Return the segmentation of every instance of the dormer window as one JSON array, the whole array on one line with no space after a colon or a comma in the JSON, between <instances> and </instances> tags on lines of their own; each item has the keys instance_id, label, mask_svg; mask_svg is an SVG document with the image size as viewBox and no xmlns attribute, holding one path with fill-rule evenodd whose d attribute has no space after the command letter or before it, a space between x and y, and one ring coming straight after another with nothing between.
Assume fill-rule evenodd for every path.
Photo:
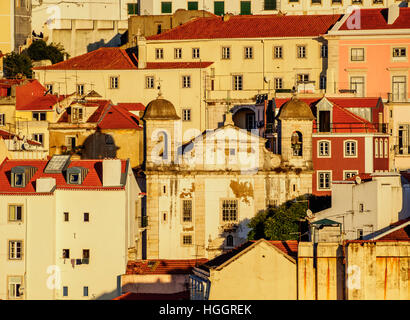
<instances>
[{"instance_id":1,"label":"dormer window","mask_svg":"<svg viewBox=\"0 0 410 320\"><path fill-rule=\"evenodd\" d=\"M37 169L37 168L29 166L16 166L18 167L13 167L11 170L11 186L13 187L17 187L24 188L31 179L35 173Z\"/></svg>"},{"instance_id":2,"label":"dormer window","mask_svg":"<svg viewBox=\"0 0 410 320\"><path fill-rule=\"evenodd\" d=\"M72 122L82 122L83 120L83 108L81 107L72 107L71 118L72 118Z\"/></svg>"},{"instance_id":3,"label":"dormer window","mask_svg":"<svg viewBox=\"0 0 410 320\"><path fill-rule=\"evenodd\" d=\"M88 169L81 167L71 167L67 169L67 183L70 184L82 184L88 172Z\"/></svg>"},{"instance_id":4,"label":"dormer window","mask_svg":"<svg viewBox=\"0 0 410 320\"><path fill-rule=\"evenodd\" d=\"M14 187L24 187L24 173L14 173Z\"/></svg>"}]
</instances>

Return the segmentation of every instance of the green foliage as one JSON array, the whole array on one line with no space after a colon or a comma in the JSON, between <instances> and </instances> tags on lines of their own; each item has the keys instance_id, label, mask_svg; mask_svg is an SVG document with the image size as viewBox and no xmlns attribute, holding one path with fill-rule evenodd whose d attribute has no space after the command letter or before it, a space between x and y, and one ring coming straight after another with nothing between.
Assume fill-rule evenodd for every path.
<instances>
[{"instance_id":1,"label":"green foliage","mask_svg":"<svg viewBox=\"0 0 410 320\"><path fill-rule=\"evenodd\" d=\"M248 240L257 240L263 238L269 240L297 240L299 237L299 225L301 219L305 218L308 205L307 200L302 197L295 199L297 201L289 201L277 207L268 209L260 212L253 218L251 220L248 225L251 229L248 235Z\"/></svg>"},{"instance_id":2,"label":"green foliage","mask_svg":"<svg viewBox=\"0 0 410 320\"><path fill-rule=\"evenodd\" d=\"M60 44L56 44L52 43L48 45L45 41L41 40L35 40L26 50L22 51L29 56L33 61L47 60L51 60L52 64L63 61L65 53L64 48Z\"/></svg>"},{"instance_id":3,"label":"green foliage","mask_svg":"<svg viewBox=\"0 0 410 320\"><path fill-rule=\"evenodd\" d=\"M4 59L4 70L6 78L19 78L23 77L32 78L32 61L27 55L23 54L18 54L14 52L6 55Z\"/></svg>"}]
</instances>

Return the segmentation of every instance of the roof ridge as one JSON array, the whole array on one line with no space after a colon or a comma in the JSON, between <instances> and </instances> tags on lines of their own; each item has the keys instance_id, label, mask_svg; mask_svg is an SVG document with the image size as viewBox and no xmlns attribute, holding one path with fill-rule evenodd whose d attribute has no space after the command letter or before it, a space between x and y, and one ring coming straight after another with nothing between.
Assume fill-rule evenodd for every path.
<instances>
[{"instance_id":1,"label":"roof ridge","mask_svg":"<svg viewBox=\"0 0 410 320\"><path fill-rule=\"evenodd\" d=\"M160 34L150 36L145 39L148 40L155 40L159 37L167 34L171 32L186 26L200 19L216 19L220 16L216 16L212 17L212 16L210 17L196 17L186 22L175 27L160 33Z\"/></svg>"}]
</instances>

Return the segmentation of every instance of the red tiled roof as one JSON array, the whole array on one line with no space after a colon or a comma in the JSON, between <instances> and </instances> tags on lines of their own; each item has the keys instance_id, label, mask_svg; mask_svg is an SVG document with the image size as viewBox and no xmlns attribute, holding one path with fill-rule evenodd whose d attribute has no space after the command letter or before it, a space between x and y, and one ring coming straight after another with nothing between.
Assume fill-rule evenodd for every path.
<instances>
[{"instance_id":1,"label":"red tiled roof","mask_svg":"<svg viewBox=\"0 0 410 320\"><path fill-rule=\"evenodd\" d=\"M126 274L139 274L143 275L152 274L190 274L193 268L208 261L208 259L202 259L168 260L163 259L161 260L144 260L128 261L127 267Z\"/></svg>"},{"instance_id":2,"label":"red tiled roof","mask_svg":"<svg viewBox=\"0 0 410 320\"><path fill-rule=\"evenodd\" d=\"M172 40L195 39L237 38L254 38L277 37L315 37L326 33L339 19L341 15L292 15L288 16L284 15L239 15L235 16L231 16L228 21L223 21L222 17L212 17L198 18L157 35L147 37L147 40Z\"/></svg>"},{"instance_id":3,"label":"red tiled roof","mask_svg":"<svg viewBox=\"0 0 410 320\"><path fill-rule=\"evenodd\" d=\"M103 116L101 120L98 124L99 129L141 129L139 117L120 107L112 105Z\"/></svg>"},{"instance_id":4,"label":"red tiled roof","mask_svg":"<svg viewBox=\"0 0 410 320\"><path fill-rule=\"evenodd\" d=\"M190 292L188 291L182 291L184 292L180 292L171 294L148 293L140 293L128 292L120 296L113 299L114 300L189 300L190 298Z\"/></svg>"},{"instance_id":5,"label":"red tiled roof","mask_svg":"<svg viewBox=\"0 0 410 320\"><path fill-rule=\"evenodd\" d=\"M37 67L32 69L37 70L122 70L137 69L137 66L133 62L124 49L104 47L79 56L49 66Z\"/></svg>"},{"instance_id":6,"label":"red tiled roof","mask_svg":"<svg viewBox=\"0 0 410 320\"><path fill-rule=\"evenodd\" d=\"M61 189L108 189L102 185L102 160L72 160L69 165L69 167L74 167L76 166L88 169L88 172L84 180L81 185L68 184L66 180L65 173L44 173L44 170L49 160L10 160L6 158L0 166L0 194L8 193L15 194L36 194L35 183L36 179L51 177L56 179L56 188ZM11 187L10 174L11 168L16 167L17 166L31 166L36 168L37 170L31 179L26 185L25 187ZM121 172L125 174L126 160L121 160ZM121 189L124 187L111 187L110 189Z\"/></svg>"},{"instance_id":7,"label":"red tiled roof","mask_svg":"<svg viewBox=\"0 0 410 320\"><path fill-rule=\"evenodd\" d=\"M297 257L298 249L298 241L296 240L278 241L272 240L268 240L268 242L276 247L286 254L292 257Z\"/></svg>"},{"instance_id":8,"label":"red tiled roof","mask_svg":"<svg viewBox=\"0 0 410 320\"><path fill-rule=\"evenodd\" d=\"M396 228L402 225L404 225L402 227L397 229L397 230L390 232L386 232L387 234L377 239L378 240L387 240L406 241L410 241L410 224L407 222L410 222L410 218L408 218L399 221L390 225L391 228Z\"/></svg>"},{"instance_id":9,"label":"red tiled roof","mask_svg":"<svg viewBox=\"0 0 410 320\"><path fill-rule=\"evenodd\" d=\"M125 109L125 110L130 111L143 111L145 110L145 106L141 103L117 103L118 106Z\"/></svg>"},{"instance_id":10,"label":"red tiled roof","mask_svg":"<svg viewBox=\"0 0 410 320\"><path fill-rule=\"evenodd\" d=\"M213 62L148 62L145 69L188 69L205 68L213 64Z\"/></svg>"},{"instance_id":11,"label":"red tiled roof","mask_svg":"<svg viewBox=\"0 0 410 320\"><path fill-rule=\"evenodd\" d=\"M79 103L81 105L85 107L97 107L97 108L92 115L88 118L86 122L89 123L96 123L100 121L105 112L109 107L111 105L111 101L109 100L90 100L90 101ZM69 122L69 118L67 110L65 110L61 115L57 122L60 123L64 123ZM73 103L77 103L79 102L75 102Z\"/></svg>"},{"instance_id":12,"label":"red tiled roof","mask_svg":"<svg viewBox=\"0 0 410 320\"><path fill-rule=\"evenodd\" d=\"M388 12L388 8L372 9L360 9L360 12L358 14L360 17L360 25L359 29L362 30L392 29L410 29L410 8L403 8L405 7L399 9L400 11L399 17L396 19L394 23L389 25L387 22ZM340 28L339 30L349 30L348 25L347 27L347 20ZM356 14L356 10L351 13L351 15Z\"/></svg>"}]
</instances>

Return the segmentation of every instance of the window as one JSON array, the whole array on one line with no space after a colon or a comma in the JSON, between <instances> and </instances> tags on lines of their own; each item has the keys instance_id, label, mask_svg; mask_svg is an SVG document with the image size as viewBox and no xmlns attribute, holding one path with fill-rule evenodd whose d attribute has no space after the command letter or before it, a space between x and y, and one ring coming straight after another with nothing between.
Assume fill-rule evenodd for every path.
<instances>
[{"instance_id":1,"label":"window","mask_svg":"<svg viewBox=\"0 0 410 320\"><path fill-rule=\"evenodd\" d=\"M80 95L84 95L84 84L78 84L77 87L77 93Z\"/></svg>"},{"instance_id":2,"label":"window","mask_svg":"<svg viewBox=\"0 0 410 320\"><path fill-rule=\"evenodd\" d=\"M327 58L328 56L328 46L325 44L324 43L321 47L321 57L323 58Z\"/></svg>"},{"instance_id":3,"label":"window","mask_svg":"<svg viewBox=\"0 0 410 320\"><path fill-rule=\"evenodd\" d=\"M182 49L180 48L175 48L174 51L174 58L177 59L181 59L182 57Z\"/></svg>"},{"instance_id":4,"label":"window","mask_svg":"<svg viewBox=\"0 0 410 320\"><path fill-rule=\"evenodd\" d=\"M364 48L351 48L351 61L364 61Z\"/></svg>"},{"instance_id":5,"label":"window","mask_svg":"<svg viewBox=\"0 0 410 320\"><path fill-rule=\"evenodd\" d=\"M64 212L64 221L67 222L69 221L69 212Z\"/></svg>"},{"instance_id":6,"label":"window","mask_svg":"<svg viewBox=\"0 0 410 320\"><path fill-rule=\"evenodd\" d=\"M314 4L321 4L321 0L311 0L311 3Z\"/></svg>"},{"instance_id":7,"label":"window","mask_svg":"<svg viewBox=\"0 0 410 320\"><path fill-rule=\"evenodd\" d=\"M191 119L191 109L183 109L182 111L182 115L183 121L190 121Z\"/></svg>"},{"instance_id":8,"label":"window","mask_svg":"<svg viewBox=\"0 0 410 320\"><path fill-rule=\"evenodd\" d=\"M230 47L222 47L222 59L230 59Z\"/></svg>"},{"instance_id":9,"label":"window","mask_svg":"<svg viewBox=\"0 0 410 320\"><path fill-rule=\"evenodd\" d=\"M297 83L304 83L309 82L309 74L297 74Z\"/></svg>"},{"instance_id":10,"label":"window","mask_svg":"<svg viewBox=\"0 0 410 320\"><path fill-rule=\"evenodd\" d=\"M80 180L80 178L79 173L70 173L69 176L69 184L79 184Z\"/></svg>"},{"instance_id":11,"label":"window","mask_svg":"<svg viewBox=\"0 0 410 320\"><path fill-rule=\"evenodd\" d=\"M379 148L380 158L383 158L383 139L380 139L379 142Z\"/></svg>"},{"instance_id":12,"label":"window","mask_svg":"<svg viewBox=\"0 0 410 320\"><path fill-rule=\"evenodd\" d=\"M42 146L44 142L44 134L40 134L36 133L32 135L32 139L37 142L41 143Z\"/></svg>"},{"instance_id":13,"label":"window","mask_svg":"<svg viewBox=\"0 0 410 320\"><path fill-rule=\"evenodd\" d=\"M251 1L241 1L240 4L240 15L251 15Z\"/></svg>"},{"instance_id":14,"label":"window","mask_svg":"<svg viewBox=\"0 0 410 320\"><path fill-rule=\"evenodd\" d=\"M251 47L245 47L244 50L244 58L247 59L253 59L253 48Z\"/></svg>"},{"instance_id":15,"label":"window","mask_svg":"<svg viewBox=\"0 0 410 320\"><path fill-rule=\"evenodd\" d=\"M396 102L406 102L407 98L407 94L406 89L407 85L406 84L407 80L406 76L393 76L392 79L392 89L393 93L392 100Z\"/></svg>"},{"instance_id":16,"label":"window","mask_svg":"<svg viewBox=\"0 0 410 320\"><path fill-rule=\"evenodd\" d=\"M264 0L264 10L276 10L276 0Z\"/></svg>"},{"instance_id":17,"label":"window","mask_svg":"<svg viewBox=\"0 0 410 320\"><path fill-rule=\"evenodd\" d=\"M118 89L119 87L119 78L116 76L112 76L114 77L110 77L110 89Z\"/></svg>"},{"instance_id":18,"label":"window","mask_svg":"<svg viewBox=\"0 0 410 320\"><path fill-rule=\"evenodd\" d=\"M191 86L191 77L189 76L182 76L182 88L190 88Z\"/></svg>"},{"instance_id":19,"label":"window","mask_svg":"<svg viewBox=\"0 0 410 320\"><path fill-rule=\"evenodd\" d=\"M329 157L330 155L330 141L319 141L318 144L318 157Z\"/></svg>"},{"instance_id":20,"label":"window","mask_svg":"<svg viewBox=\"0 0 410 320\"><path fill-rule=\"evenodd\" d=\"M346 156L344 157L356 157L357 155L357 142L355 141L345 141L344 145L345 149L344 155Z\"/></svg>"},{"instance_id":21,"label":"window","mask_svg":"<svg viewBox=\"0 0 410 320\"><path fill-rule=\"evenodd\" d=\"M167 212L162 212L162 221L165 222L167 221Z\"/></svg>"},{"instance_id":22,"label":"window","mask_svg":"<svg viewBox=\"0 0 410 320\"><path fill-rule=\"evenodd\" d=\"M138 3L128 3L127 6L128 10L128 14L131 15L138 15Z\"/></svg>"},{"instance_id":23,"label":"window","mask_svg":"<svg viewBox=\"0 0 410 320\"><path fill-rule=\"evenodd\" d=\"M229 247L234 247L234 242L233 237L232 235L228 235L226 238L226 246Z\"/></svg>"},{"instance_id":24,"label":"window","mask_svg":"<svg viewBox=\"0 0 410 320\"><path fill-rule=\"evenodd\" d=\"M282 59L283 57L283 48L280 46L275 46L274 49L274 58L277 59Z\"/></svg>"},{"instance_id":25,"label":"window","mask_svg":"<svg viewBox=\"0 0 410 320\"><path fill-rule=\"evenodd\" d=\"M306 46L297 46L297 57L300 58L305 58L307 57L306 52Z\"/></svg>"},{"instance_id":26,"label":"window","mask_svg":"<svg viewBox=\"0 0 410 320\"><path fill-rule=\"evenodd\" d=\"M355 91L357 97L364 97L365 93L365 81L364 77L359 77L359 76L357 77L351 77L350 80L350 89Z\"/></svg>"},{"instance_id":27,"label":"window","mask_svg":"<svg viewBox=\"0 0 410 320\"><path fill-rule=\"evenodd\" d=\"M215 1L214 4L214 14L216 15L223 16L225 12L224 7L224 1Z\"/></svg>"},{"instance_id":28,"label":"window","mask_svg":"<svg viewBox=\"0 0 410 320\"><path fill-rule=\"evenodd\" d=\"M22 286L22 277L20 276L12 276L8 277L8 299L17 299L21 298L22 294L20 290Z\"/></svg>"},{"instance_id":29,"label":"window","mask_svg":"<svg viewBox=\"0 0 410 320\"><path fill-rule=\"evenodd\" d=\"M153 89L155 84L155 81L154 76L146 76L145 80L146 78L145 84L146 82L146 88L149 89Z\"/></svg>"},{"instance_id":30,"label":"window","mask_svg":"<svg viewBox=\"0 0 410 320\"><path fill-rule=\"evenodd\" d=\"M183 209L183 214L182 218L183 222L192 222L192 200L183 200L182 203Z\"/></svg>"},{"instance_id":31,"label":"window","mask_svg":"<svg viewBox=\"0 0 410 320\"><path fill-rule=\"evenodd\" d=\"M46 89L49 94L53 94L53 85L51 84L45 84Z\"/></svg>"},{"instance_id":32,"label":"window","mask_svg":"<svg viewBox=\"0 0 410 320\"><path fill-rule=\"evenodd\" d=\"M88 249L83 249L82 252L82 259L90 259L90 250Z\"/></svg>"},{"instance_id":33,"label":"window","mask_svg":"<svg viewBox=\"0 0 410 320\"><path fill-rule=\"evenodd\" d=\"M13 222L21 222L22 220L23 206L21 205L14 205L14 204L8 206L8 221Z\"/></svg>"},{"instance_id":34,"label":"window","mask_svg":"<svg viewBox=\"0 0 410 320\"><path fill-rule=\"evenodd\" d=\"M46 119L46 112L34 112L32 113L33 117L33 121L45 121Z\"/></svg>"},{"instance_id":35,"label":"window","mask_svg":"<svg viewBox=\"0 0 410 320\"><path fill-rule=\"evenodd\" d=\"M88 290L89 292L88 287L89 286L84 286L83 289L83 296L86 297L89 295Z\"/></svg>"},{"instance_id":36,"label":"window","mask_svg":"<svg viewBox=\"0 0 410 320\"><path fill-rule=\"evenodd\" d=\"M318 189L330 189L331 176L331 172L329 171L327 172L318 172Z\"/></svg>"},{"instance_id":37,"label":"window","mask_svg":"<svg viewBox=\"0 0 410 320\"><path fill-rule=\"evenodd\" d=\"M358 240L362 240L363 238L363 229L357 229L357 236Z\"/></svg>"},{"instance_id":38,"label":"window","mask_svg":"<svg viewBox=\"0 0 410 320\"><path fill-rule=\"evenodd\" d=\"M398 154L409 154L410 152L410 146L409 142L410 138L410 125L408 124L401 124L399 125L398 134Z\"/></svg>"},{"instance_id":39,"label":"window","mask_svg":"<svg viewBox=\"0 0 410 320\"><path fill-rule=\"evenodd\" d=\"M222 215L222 221L225 222L237 221L238 219L238 201L236 200L222 200L222 205L221 209Z\"/></svg>"},{"instance_id":40,"label":"window","mask_svg":"<svg viewBox=\"0 0 410 320\"><path fill-rule=\"evenodd\" d=\"M200 49L198 48L193 48L192 51L192 58L195 59L199 59L200 57Z\"/></svg>"},{"instance_id":41,"label":"window","mask_svg":"<svg viewBox=\"0 0 410 320\"><path fill-rule=\"evenodd\" d=\"M388 158L388 139L384 139L384 158Z\"/></svg>"},{"instance_id":42,"label":"window","mask_svg":"<svg viewBox=\"0 0 410 320\"><path fill-rule=\"evenodd\" d=\"M0 114L0 126L5 126L6 124L5 114Z\"/></svg>"},{"instance_id":43,"label":"window","mask_svg":"<svg viewBox=\"0 0 410 320\"><path fill-rule=\"evenodd\" d=\"M72 122L79 122L83 121L83 108L81 107L72 107L71 114L71 118Z\"/></svg>"},{"instance_id":44,"label":"window","mask_svg":"<svg viewBox=\"0 0 410 320\"><path fill-rule=\"evenodd\" d=\"M68 287L67 286L63 286L63 296L68 296Z\"/></svg>"},{"instance_id":45,"label":"window","mask_svg":"<svg viewBox=\"0 0 410 320\"><path fill-rule=\"evenodd\" d=\"M25 177L24 173L12 173L12 186L15 187L23 187L25 186L24 179L25 181L24 177Z\"/></svg>"},{"instance_id":46,"label":"window","mask_svg":"<svg viewBox=\"0 0 410 320\"><path fill-rule=\"evenodd\" d=\"M283 79L281 78L276 78L274 79L275 85L275 89L283 89Z\"/></svg>"},{"instance_id":47,"label":"window","mask_svg":"<svg viewBox=\"0 0 410 320\"><path fill-rule=\"evenodd\" d=\"M361 203L359 205L359 212L362 212L360 213L364 212L364 205L365 204Z\"/></svg>"},{"instance_id":48,"label":"window","mask_svg":"<svg viewBox=\"0 0 410 320\"><path fill-rule=\"evenodd\" d=\"M234 75L233 78L233 90L237 91L242 90L243 90L243 76L241 75Z\"/></svg>"},{"instance_id":49,"label":"window","mask_svg":"<svg viewBox=\"0 0 410 320\"><path fill-rule=\"evenodd\" d=\"M188 1L187 8L189 10L198 10L198 1Z\"/></svg>"},{"instance_id":50,"label":"window","mask_svg":"<svg viewBox=\"0 0 410 320\"><path fill-rule=\"evenodd\" d=\"M303 142L302 133L298 131L296 131L292 133L291 138L291 145L293 152L293 156L302 156L303 150Z\"/></svg>"},{"instance_id":51,"label":"window","mask_svg":"<svg viewBox=\"0 0 410 320\"><path fill-rule=\"evenodd\" d=\"M164 57L163 48L156 48L155 51L155 55L156 59L163 59Z\"/></svg>"},{"instance_id":52,"label":"window","mask_svg":"<svg viewBox=\"0 0 410 320\"><path fill-rule=\"evenodd\" d=\"M10 240L9 243L9 259L12 260L21 260L22 258L22 251L23 249L21 240Z\"/></svg>"},{"instance_id":53,"label":"window","mask_svg":"<svg viewBox=\"0 0 410 320\"><path fill-rule=\"evenodd\" d=\"M89 222L90 221L89 217L89 213L87 212L86 211L83 215L83 218L84 222Z\"/></svg>"},{"instance_id":54,"label":"window","mask_svg":"<svg viewBox=\"0 0 410 320\"><path fill-rule=\"evenodd\" d=\"M327 77L323 75L321 76L320 77L319 85L321 90L326 90L327 78Z\"/></svg>"},{"instance_id":55,"label":"window","mask_svg":"<svg viewBox=\"0 0 410 320\"><path fill-rule=\"evenodd\" d=\"M393 48L393 57L404 57L408 56L406 54L406 48Z\"/></svg>"},{"instance_id":56,"label":"window","mask_svg":"<svg viewBox=\"0 0 410 320\"><path fill-rule=\"evenodd\" d=\"M358 173L358 171L344 171L344 180L347 180L357 175Z\"/></svg>"},{"instance_id":57,"label":"window","mask_svg":"<svg viewBox=\"0 0 410 320\"><path fill-rule=\"evenodd\" d=\"M161 2L161 13L172 13L172 2Z\"/></svg>"},{"instance_id":58,"label":"window","mask_svg":"<svg viewBox=\"0 0 410 320\"><path fill-rule=\"evenodd\" d=\"M378 148L379 144L378 145L378 141L377 137L374 141L375 159L376 158L380 157L379 156L379 152Z\"/></svg>"},{"instance_id":59,"label":"window","mask_svg":"<svg viewBox=\"0 0 410 320\"><path fill-rule=\"evenodd\" d=\"M162 26L159 22L157 25L157 34L160 34L162 31Z\"/></svg>"},{"instance_id":60,"label":"window","mask_svg":"<svg viewBox=\"0 0 410 320\"><path fill-rule=\"evenodd\" d=\"M184 246L188 246L192 245L193 241L192 240L192 235L183 235L182 238L182 243Z\"/></svg>"},{"instance_id":61,"label":"window","mask_svg":"<svg viewBox=\"0 0 410 320\"><path fill-rule=\"evenodd\" d=\"M65 138L66 142L67 150L74 150L76 147L76 137L74 136L66 136Z\"/></svg>"},{"instance_id":62,"label":"window","mask_svg":"<svg viewBox=\"0 0 410 320\"><path fill-rule=\"evenodd\" d=\"M70 250L68 249L63 249L62 254L62 258L65 259L69 259L70 257Z\"/></svg>"}]
</instances>

